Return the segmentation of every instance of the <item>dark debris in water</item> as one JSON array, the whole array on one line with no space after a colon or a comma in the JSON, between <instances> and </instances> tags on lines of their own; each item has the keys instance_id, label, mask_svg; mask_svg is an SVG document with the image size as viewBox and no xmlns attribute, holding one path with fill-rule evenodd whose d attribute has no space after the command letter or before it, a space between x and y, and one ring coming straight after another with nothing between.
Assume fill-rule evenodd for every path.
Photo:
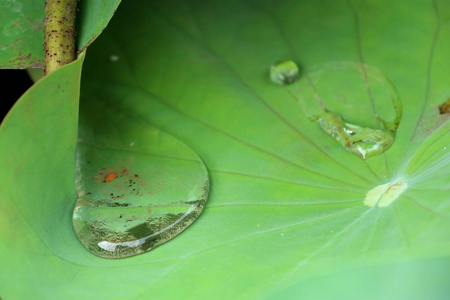
<instances>
[{"instance_id":1,"label":"dark debris in water","mask_svg":"<svg viewBox=\"0 0 450 300\"><path fill-rule=\"evenodd\" d=\"M439 112L441 115L446 114L450 114L450 97L447 101L439 106Z\"/></svg>"}]
</instances>

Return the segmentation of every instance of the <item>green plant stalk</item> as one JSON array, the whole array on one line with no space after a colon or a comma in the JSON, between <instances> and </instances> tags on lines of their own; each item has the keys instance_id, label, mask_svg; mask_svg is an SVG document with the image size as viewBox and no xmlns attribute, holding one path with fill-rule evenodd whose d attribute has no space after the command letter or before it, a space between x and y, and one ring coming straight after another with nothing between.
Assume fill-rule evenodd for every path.
<instances>
[{"instance_id":1,"label":"green plant stalk","mask_svg":"<svg viewBox=\"0 0 450 300\"><path fill-rule=\"evenodd\" d=\"M45 57L44 62L45 76L62 66L75 60L75 24L77 0L48 0L45 5L44 34L44 53Z\"/></svg>"}]
</instances>

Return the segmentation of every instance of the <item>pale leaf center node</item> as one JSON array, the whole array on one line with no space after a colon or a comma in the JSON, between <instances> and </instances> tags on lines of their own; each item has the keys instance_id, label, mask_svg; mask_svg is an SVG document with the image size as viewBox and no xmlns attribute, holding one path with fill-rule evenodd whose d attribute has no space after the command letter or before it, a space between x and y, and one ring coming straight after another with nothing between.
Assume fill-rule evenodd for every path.
<instances>
[{"instance_id":1,"label":"pale leaf center node","mask_svg":"<svg viewBox=\"0 0 450 300\"><path fill-rule=\"evenodd\" d=\"M407 183L400 181L396 181L377 186L368 192L365 197L364 204L370 207L378 206L379 207L387 207L402 194L407 187Z\"/></svg>"}]
</instances>

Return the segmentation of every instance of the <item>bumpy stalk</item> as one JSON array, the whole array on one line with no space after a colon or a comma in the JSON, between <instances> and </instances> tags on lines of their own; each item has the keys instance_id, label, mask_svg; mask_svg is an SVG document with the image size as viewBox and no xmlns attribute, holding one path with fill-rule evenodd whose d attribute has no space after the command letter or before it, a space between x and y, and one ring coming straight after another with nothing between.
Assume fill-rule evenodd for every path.
<instances>
[{"instance_id":1,"label":"bumpy stalk","mask_svg":"<svg viewBox=\"0 0 450 300\"><path fill-rule=\"evenodd\" d=\"M52 72L58 68L68 63L72 62L75 58L75 24L77 0L48 0L45 6L44 35L45 73L46 75Z\"/></svg>"}]
</instances>

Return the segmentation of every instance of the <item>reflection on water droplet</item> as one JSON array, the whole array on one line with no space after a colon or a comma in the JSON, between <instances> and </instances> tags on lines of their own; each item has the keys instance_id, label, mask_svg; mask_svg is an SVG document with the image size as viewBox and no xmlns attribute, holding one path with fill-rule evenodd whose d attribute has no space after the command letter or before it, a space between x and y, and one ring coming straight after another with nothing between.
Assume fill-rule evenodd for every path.
<instances>
[{"instance_id":1,"label":"reflection on water droplet","mask_svg":"<svg viewBox=\"0 0 450 300\"><path fill-rule=\"evenodd\" d=\"M288 89L289 93L296 98L305 113L310 120L318 123L323 130L337 141L342 147L364 159L381 154L391 147L395 139L395 134L400 122L402 114L402 107L395 88L387 77L377 68L353 62L334 62L312 68L299 83ZM356 121L351 123L346 120Z\"/></svg>"},{"instance_id":2,"label":"reflection on water droplet","mask_svg":"<svg viewBox=\"0 0 450 300\"><path fill-rule=\"evenodd\" d=\"M179 224L194 211L197 207L199 203L195 203L178 219L174 222L160 230L138 239L125 242L116 242L102 241L98 243L98 246L104 250L111 252L117 252L118 247L127 248L134 248L139 246L144 247L147 241L154 237L156 237L159 235L172 229ZM139 227L140 225L136 226ZM119 217L122 218L122 216Z\"/></svg>"},{"instance_id":3,"label":"reflection on water droplet","mask_svg":"<svg viewBox=\"0 0 450 300\"><path fill-rule=\"evenodd\" d=\"M364 204L370 207L376 206L381 207L387 207L402 194L407 187L407 183L400 181L396 181L396 182L380 185L374 188L367 193L364 202Z\"/></svg>"},{"instance_id":4,"label":"reflection on water droplet","mask_svg":"<svg viewBox=\"0 0 450 300\"><path fill-rule=\"evenodd\" d=\"M298 79L299 75L299 68L295 62L289 60L285 61L278 62L271 66L270 71L270 77L273 82L282 85L286 85L290 84L294 82Z\"/></svg>"}]
</instances>

